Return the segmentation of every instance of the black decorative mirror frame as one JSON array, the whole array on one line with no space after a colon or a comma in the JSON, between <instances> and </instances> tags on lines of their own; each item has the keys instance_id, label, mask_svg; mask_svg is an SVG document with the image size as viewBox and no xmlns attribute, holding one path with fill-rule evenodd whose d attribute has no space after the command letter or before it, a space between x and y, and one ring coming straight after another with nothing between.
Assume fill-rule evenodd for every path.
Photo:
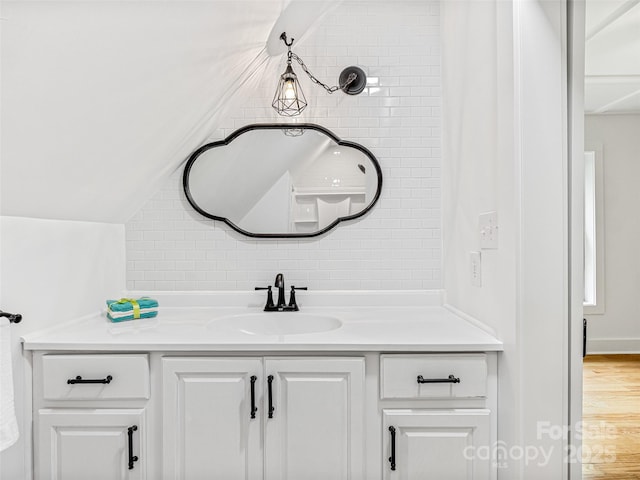
<instances>
[{"instance_id":1,"label":"black decorative mirror frame","mask_svg":"<svg viewBox=\"0 0 640 480\"><path fill-rule=\"evenodd\" d=\"M342 140L326 128L313 124L252 124L238 129L223 140L205 144L197 149L188 159L183 172L183 187L188 201L195 210L205 217L224 222L236 231L249 237L260 238L302 238L319 236L329 231L341 222L358 218L367 213L375 204L380 196L382 185L382 173L380 165L374 155L365 147L356 143ZM325 150L329 147L333 150L334 157L327 157L328 153L324 152L325 158L331 158L331 162L335 163L338 155L347 151L346 149L354 149L360 153L362 160L347 159L350 164L341 164L341 169L357 165L358 175L363 174L366 178L368 166L362 165L369 162L373 169L369 171L369 177L362 180L363 186L359 186L361 191L358 202L345 201L349 205L363 206L359 210L339 216L326 225L322 225L317 219L317 230L276 232L257 231L238 225L239 221L232 221L228 215L221 215L219 210L224 210L224 206L219 207L216 201L213 206L201 206L203 196L222 196L226 201L227 197L232 204L236 204L231 197L240 195L243 190L242 186L231 185L239 179L247 178L255 181L262 177L255 174L255 161L262 162L269 167L269 160L261 156L268 153L268 142L255 141L247 146L237 147L242 152L250 147L257 149L256 156L262 158L232 158L228 160L221 155L208 160L213 166L196 166L197 159L205 160L204 154L218 148L228 146L241 136L259 130L271 131L278 130L282 133L282 140L290 142L310 131L326 136L333 143L326 145ZM323 193L316 194L316 203L319 203L318 197L328 195L344 198L350 195L339 188L328 188L325 184ZM269 139L273 146L275 162L281 162L285 155L274 149L281 147L278 139L278 145L273 139ZM367 181L371 182L375 181L375 192L370 188L370 195L366 193L367 189L365 185ZM240 170L231 175L235 178L228 178L232 165ZM341 179L337 177L329 187L339 186ZM301 161L296 157L290 164L296 167ZM220 192L216 192L215 180L221 178L219 185ZM311 160L311 166L317 169L318 160ZM295 187L289 183L289 191L295 191ZM312 144L312 149L319 150L318 144ZM351 168L350 178L356 178L352 172L356 169ZM223 193L224 188L231 192L228 196ZM313 222L313 220L301 220L300 223ZM238 161L237 167L228 163ZM251 186L247 185L245 191L251 191ZM374 170L376 177L371 177ZM266 212L271 209L267 205ZM253 173L246 171L251 168ZM313 195L301 193L300 195ZM212 172L215 167L217 172ZM289 225L293 220L289 219Z\"/></svg>"}]
</instances>

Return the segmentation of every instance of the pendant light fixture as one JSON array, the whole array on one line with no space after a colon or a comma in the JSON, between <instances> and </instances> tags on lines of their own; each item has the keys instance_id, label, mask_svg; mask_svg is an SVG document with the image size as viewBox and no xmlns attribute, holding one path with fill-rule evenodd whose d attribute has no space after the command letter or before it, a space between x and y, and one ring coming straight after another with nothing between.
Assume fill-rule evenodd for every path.
<instances>
[{"instance_id":1,"label":"pendant light fixture","mask_svg":"<svg viewBox=\"0 0 640 480\"><path fill-rule=\"evenodd\" d=\"M339 85L330 87L318 80L308 69L301 58L291 51L294 39L288 40L285 31L279 36L288 48L287 59L287 66L284 73L280 77L277 89L273 99L272 106L281 116L295 116L300 114L307 106L307 102L297 77L292 67L292 60L296 60L300 65L304 71L314 83L324 88L327 92L331 94L338 90L350 95L356 95L362 92L366 85L366 75L361 68L354 66L347 67L341 73L338 80Z\"/></svg>"}]
</instances>

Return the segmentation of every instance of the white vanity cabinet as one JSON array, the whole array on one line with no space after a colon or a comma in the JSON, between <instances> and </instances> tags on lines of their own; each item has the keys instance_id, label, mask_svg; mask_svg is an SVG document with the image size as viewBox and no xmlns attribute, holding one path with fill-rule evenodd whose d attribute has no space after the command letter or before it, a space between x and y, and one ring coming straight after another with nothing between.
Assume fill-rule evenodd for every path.
<instances>
[{"instance_id":1,"label":"white vanity cabinet","mask_svg":"<svg viewBox=\"0 0 640 480\"><path fill-rule=\"evenodd\" d=\"M383 480L422 480L426 478L436 478L440 480L490 480L496 478L496 468L487 454L495 438L495 357L482 353L466 354L380 355L380 403L382 412L383 458Z\"/></svg>"},{"instance_id":2,"label":"white vanity cabinet","mask_svg":"<svg viewBox=\"0 0 640 480\"><path fill-rule=\"evenodd\" d=\"M35 433L34 476L36 480L141 480L146 478L146 447L147 429L145 408L150 394L149 363L147 354L82 354L64 355L35 353L34 358L34 429Z\"/></svg>"},{"instance_id":3,"label":"white vanity cabinet","mask_svg":"<svg viewBox=\"0 0 640 480\"><path fill-rule=\"evenodd\" d=\"M364 480L364 357L166 357L162 359L163 397L163 470L165 478L185 480L207 478L224 480L339 479Z\"/></svg>"},{"instance_id":4,"label":"white vanity cabinet","mask_svg":"<svg viewBox=\"0 0 640 480\"><path fill-rule=\"evenodd\" d=\"M146 353L35 351L33 357L34 479L39 480L196 480L202 478L217 480L425 480L496 480L496 459L487 458L497 440L497 352L395 353L334 351L326 352L190 352L181 349L172 351L152 350Z\"/></svg>"}]
</instances>

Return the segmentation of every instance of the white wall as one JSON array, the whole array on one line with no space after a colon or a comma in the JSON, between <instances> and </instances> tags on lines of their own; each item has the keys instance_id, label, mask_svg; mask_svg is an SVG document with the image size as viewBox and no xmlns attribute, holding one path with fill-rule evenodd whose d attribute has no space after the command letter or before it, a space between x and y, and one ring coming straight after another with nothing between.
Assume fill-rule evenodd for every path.
<instances>
[{"instance_id":1,"label":"white wall","mask_svg":"<svg viewBox=\"0 0 640 480\"><path fill-rule=\"evenodd\" d=\"M348 96L338 92L330 96L321 88L311 84L294 62L309 104L299 121L322 124L344 139L358 142L372 150L381 163L384 179L381 198L370 214L358 220L345 223L322 237L304 240L256 240L236 234L223 224L202 218L187 204L182 191L180 169L154 198L126 225L128 287L137 290L246 290L262 284L271 284L276 273L283 272L288 282L314 289L428 289L441 287L440 127L441 117L439 2L381 1L354 3L346 2L320 21L313 32L293 48L319 79L333 84L344 67L353 64L361 66L376 84L358 96ZM261 81L255 96L251 97L211 135L217 140L236 129L249 123L283 121L270 107L278 77ZM284 57L278 74L284 70Z\"/></svg>"},{"instance_id":2,"label":"white wall","mask_svg":"<svg viewBox=\"0 0 640 480\"><path fill-rule=\"evenodd\" d=\"M1 115L3 124L1 196L2 215L124 223L154 194L188 153L209 134L228 105L247 88L248 77L258 77L269 69L270 59L264 47L274 23L287 15L289 3L307 5L309 11L319 15L329 7L323 0L283 2L279 0L189 1L176 0L111 3L99 1L73 2L55 1L3 1L0 34L2 41ZM300 28L308 27L308 22L290 14ZM18 182L17 178L29 178L29 182Z\"/></svg>"},{"instance_id":3,"label":"white wall","mask_svg":"<svg viewBox=\"0 0 640 480\"><path fill-rule=\"evenodd\" d=\"M638 187L640 176L640 114L630 115L586 115L585 120L585 151L602 149L604 180L604 208L605 310L603 315L587 315L588 325L588 353L640 352L640 305L637 300L640 289L640 256L637 249L640 244L640 195Z\"/></svg>"},{"instance_id":4,"label":"white wall","mask_svg":"<svg viewBox=\"0 0 640 480\"><path fill-rule=\"evenodd\" d=\"M568 166L567 47L566 1L527 0L514 3L516 11L516 86L516 124L515 139L517 232L516 253L516 288L517 308L515 320L516 343L514 351L518 357L519 365L513 372L517 386L519 426L522 445L548 449L552 454L547 465L539 466L532 462L523 462L524 479L566 478L569 468L581 469L579 465L569 463L568 436L551 435L548 428L576 428L568 424L569 386L569 257L568 198L569 170Z\"/></svg>"},{"instance_id":5,"label":"white wall","mask_svg":"<svg viewBox=\"0 0 640 480\"><path fill-rule=\"evenodd\" d=\"M25 372L19 336L103 309L105 299L118 297L125 289L124 229L122 225L23 218L2 216L0 222L0 308L5 311L23 314L22 323L12 325L13 349L13 368L16 410L21 437L17 443L0 454L0 479L28 479L27 473L31 467L30 454L29 391L25 386Z\"/></svg>"},{"instance_id":6,"label":"white wall","mask_svg":"<svg viewBox=\"0 0 640 480\"><path fill-rule=\"evenodd\" d=\"M498 427L500 443L494 452L506 454L499 462L499 479L561 479L567 471L563 441L538 431L539 421L562 429L567 407L567 253L567 166L564 147L566 140L566 71L564 2L531 0L510 4L502 1L443 2L443 178L444 286L448 304L483 321L503 340L505 349L500 358ZM471 286L469 252L479 251L478 214L494 210L498 213L499 247L495 250L482 250L482 287ZM516 453L525 449L538 456L525 460ZM542 451L550 454L548 460L542 459Z\"/></svg>"},{"instance_id":7,"label":"white wall","mask_svg":"<svg viewBox=\"0 0 640 480\"><path fill-rule=\"evenodd\" d=\"M516 201L513 133L514 129L512 7L505 2L447 2L443 7L443 156L446 160L443 164L443 278L447 304L477 318L489 326L504 343L505 351L500 358L500 367L498 437L509 447L519 444L518 373L519 364L515 323L517 309L516 286ZM478 224L479 213L497 211L499 230L499 249L481 251L482 287L471 286L469 253L480 250ZM501 478L518 478L518 463L511 461L500 470Z\"/></svg>"},{"instance_id":8,"label":"white wall","mask_svg":"<svg viewBox=\"0 0 640 480\"><path fill-rule=\"evenodd\" d=\"M494 329L500 338L511 336L515 307L515 223L516 207L514 200L515 165L513 161L513 53L511 45L511 7L498 2L447 2L443 8L443 158L443 204L444 270L443 279L448 303L475 315ZM499 249L482 251L482 288L471 286L469 252L480 251L478 216L487 211L498 211Z\"/></svg>"}]
</instances>

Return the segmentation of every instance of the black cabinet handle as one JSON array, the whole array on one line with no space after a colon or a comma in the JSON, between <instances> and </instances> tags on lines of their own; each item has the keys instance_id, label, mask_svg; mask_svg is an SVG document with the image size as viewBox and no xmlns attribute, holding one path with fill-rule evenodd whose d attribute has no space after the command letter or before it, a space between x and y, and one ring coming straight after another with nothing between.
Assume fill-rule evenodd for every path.
<instances>
[{"instance_id":1,"label":"black cabinet handle","mask_svg":"<svg viewBox=\"0 0 640 480\"><path fill-rule=\"evenodd\" d=\"M84 379L80 376L76 376L75 379L68 379L66 384L109 384L113 379L112 375L108 375L103 379Z\"/></svg>"},{"instance_id":2,"label":"black cabinet handle","mask_svg":"<svg viewBox=\"0 0 640 480\"><path fill-rule=\"evenodd\" d=\"M391 426L389 428L391 444L391 455L389 458L391 472L396 470L396 447L395 443L396 437L396 431L395 427Z\"/></svg>"},{"instance_id":3,"label":"black cabinet handle","mask_svg":"<svg viewBox=\"0 0 640 480\"><path fill-rule=\"evenodd\" d=\"M135 424L134 426L128 427L128 469L131 470L134 468L134 462L138 461L138 456L133 456L133 432L138 430L138 428Z\"/></svg>"},{"instance_id":4,"label":"black cabinet handle","mask_svg":"<svg viewBox=\"0 0 640 480\"><path fill-rule=\"evenodd\" d=\"M449 375L448 378L444 379L424 379L422 375L418 375L417 378L417 383L419 384L436 383L460 383L460 379L455 377L454 375Z\"/></svg>"},{"instance_id":5,"label":"black cabinet handle","mask_svg":"<svg viewBox=\"0 0 640 480\"><path fill-rule=\"evenodd\" d=\"M257 378L255 375L250 377L251 385L251 413L250 417L251 419L255 419L257 410L255 399L255 385Z\"/></svg>"},{"instance_id":6,"label":"black cabinet handle","mask_svg":"<svg viewBox=\"0 0 640 480\"><path fill-rule=\"evenodd\" d=\"M273 405L273 388L272 386L274 378L272 374L267 377L268 385L268 418L273 418L273 414L275 409Z\"/></svg>"}]
</instances>

